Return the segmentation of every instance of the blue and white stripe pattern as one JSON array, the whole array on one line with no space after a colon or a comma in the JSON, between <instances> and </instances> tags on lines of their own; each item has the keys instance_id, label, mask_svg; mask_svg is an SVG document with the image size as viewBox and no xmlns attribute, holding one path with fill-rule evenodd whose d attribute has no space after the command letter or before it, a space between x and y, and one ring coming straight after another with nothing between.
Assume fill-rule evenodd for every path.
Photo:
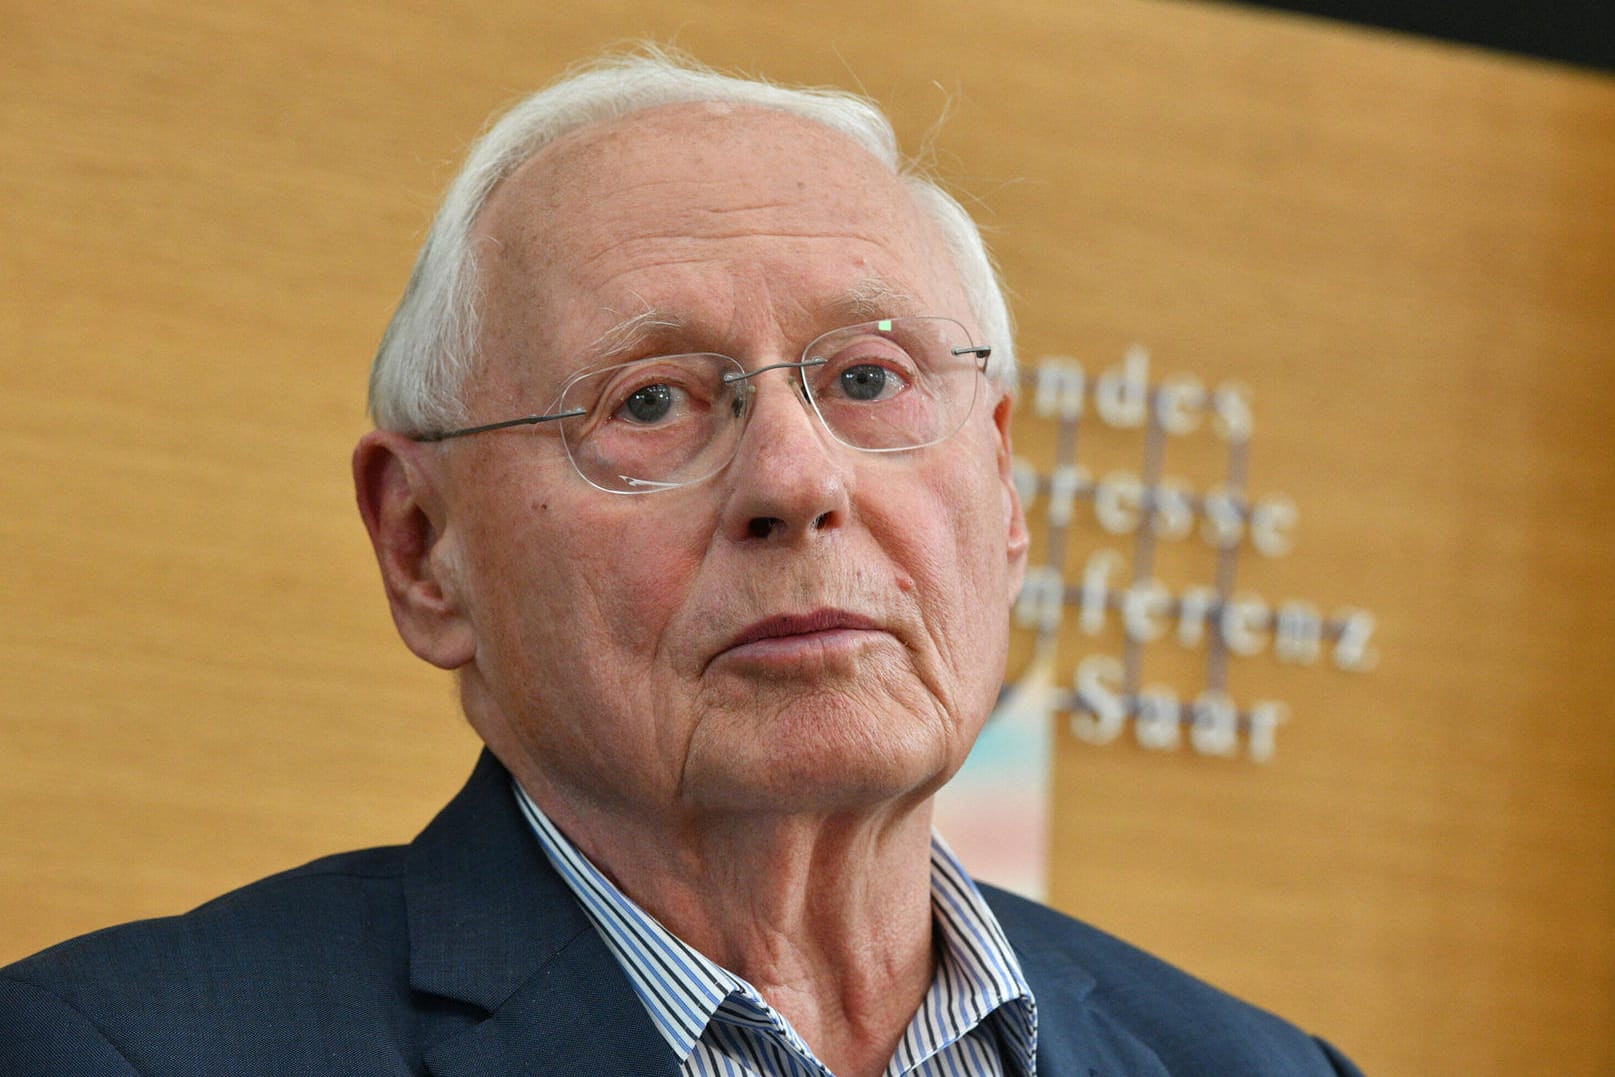
<instances>
[{"instance_id":1,"label":"blue and white stripe pattern","mask_svg":"<svg viewBox=\"0 0 1615 1077\"><path fill-rule=\"evenodd\" d=\"M515 782L516 796L547 857L575 894L625 972L657 1029L682 1061L682 1073L690 1077L832 1077L787 1022L746 982L688 946L622 893L572 845ZM936 977L886 1069L886 1077L1035 1077L1036 1008L1018 963L995 918L945 843L932 835L932 905L939 944Z\"/></svg>"}]
</instances>

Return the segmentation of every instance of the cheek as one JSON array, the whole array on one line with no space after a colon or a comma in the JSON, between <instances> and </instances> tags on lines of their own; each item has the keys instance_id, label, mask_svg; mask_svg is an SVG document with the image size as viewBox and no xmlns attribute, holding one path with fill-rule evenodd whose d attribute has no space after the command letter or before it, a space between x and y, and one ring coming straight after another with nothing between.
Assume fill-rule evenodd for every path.
<instances>
[{"instance_id":1,"label":"cheek","mask_svg":"<svg viewBox=\"0 0 1615 1077\"><path fill-rule=\"evenodd\" d=\"M712 538L711 521L688 504L657 504L663 497L678 502L678 494L626 497L589 492L563 508L552 500L540 533L528 536L526 560L544 559L542 571L553 579L540 604L554 652L568 655L574 667L558 671L571 679L606 681L597 686L606 691L652 692L669 667L669 649L678 646L677 620L690 598Z\"/></svg>"},{"instance_id":2,"label":"cheek","mask_svg":"<svg viewBox=\"0 0 1615 1077\"><path fill-rule=\"evenodd\" d=\"M467 445L456 486L469 496L454 508L463 529L463 559L468 591L479 607L474 614L481 640L496 647L494 658L535 664L538 650L573 656L582 647L633 650L666 621L678 593L698 565L706 543L700 533L711 521L697 520L677 495L665 495L679 504L656 504L657 498L618 497L585 487L557 445L534 444L517 454L509 444Z\"/></svg>"},{"instance_id":3,"label":"cheek","mask_svg":"<svg viewBox=\"0 0 1615 1077\"><path fill-rule=\"evenodd\" d=\"M547 510L537 507L522 520L486 518L478 533L471 583L481 597L475 616L478 639L477 665L500 710L545 745L579 758L621 751L657 726L657 717L677 695L670 678L676 671L666 652L680 634L669 630L682 607L700 564L699 551L684 527L658 519L660 514L634 511L646 506L583 505L564 508L552 496ZM632 719L604 737L598 734L619 715ZM577 715L591 716L580 726Z\"/></svg>"},{"instance_id":4,"label":"cheek","mask_svg":"<svg viewBox=\"0 0 1615 1077\"><path fill-rule=\"evenodd\" d=\"M583 586L579 598L588 607L577 612L609 637L605 644L622 653L629 664L654 661L670 641L666 631L687 600L707 549L700 529L674 523L655 513L635 515L631 512L609 526L585 527L572 545L576 552L573 571Z\"/></svg>"},{"instance_id":5,"label":"cheek","mask_svg":"<svg viewBox=\"0 0 1615 1077\"><path fill-rule=\"evenodd\" d=\"M907 549L899 564L917 578L916 594L929 631L946 668L967 679L991 680L995 692L1007 649L1008 617L1008 543L1000 485L995 472L966 457L955 461L956 467L938 469L937 479L916 485L915 500L892 521Z\"/></svg>"},{"instance_id":6,"label":"cheek","mask_svg":"<svg viewBox=\"0 0 1615 1077\"><path fill-rule=\"evenodd\" d=\"M909 521L927 520L928 528L911 527L916 537L916 557L946 584L959 591L958 601L976 608L986 600L983 588L997 586L1000 596L1007 563L1007 531L1001 486L995 473L967 451L963 443L948 466L937 468L927 483L916 484L925 501L908 512Z\"/></svg>"}]
</instances>

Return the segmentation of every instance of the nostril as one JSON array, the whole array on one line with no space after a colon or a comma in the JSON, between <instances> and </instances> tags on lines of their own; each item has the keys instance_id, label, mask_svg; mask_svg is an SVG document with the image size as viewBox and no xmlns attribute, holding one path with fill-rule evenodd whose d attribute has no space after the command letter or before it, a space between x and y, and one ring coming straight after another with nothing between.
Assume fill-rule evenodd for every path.
<instances>
[{"instance_id":1,"label":"nostril","mask_svg":"<svg viewBox=\"0 0 1615 1077\"><path fill-rule=\"evenodd\" d=\"M830 524L831 513L827 512L815 518L812 525L814 530L818 530L823 529Z\"/></svg>"},{"instance_id":2,"label":"nostril","mask_svg":"<svg viewBox=\"0 0 1615 1077\"><path fill-rule=\"evenodd\" d=\"M776 528L782 526L783 521L777 518L769 517L753 517L748 524L748 532L752 538L768 538Z\"/></svg>"}]
</instances>

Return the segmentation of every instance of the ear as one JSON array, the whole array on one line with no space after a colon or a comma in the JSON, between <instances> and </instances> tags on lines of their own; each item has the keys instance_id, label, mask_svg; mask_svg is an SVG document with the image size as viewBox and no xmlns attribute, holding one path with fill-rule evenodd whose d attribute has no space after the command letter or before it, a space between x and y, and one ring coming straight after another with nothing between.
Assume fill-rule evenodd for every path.
<instances>
[{"instance_id":1,"label":"ear","mask_svg":"<svg viewBox=\"0 0 1615 1077\"><path fill-rule=\"evenodd\" d=\"M993 417L997 440L997 460L1002 487L1009 567L1009 585L1008 602L1014 604L1025 576L1029 544L1029 537L1022 504L1014 481L1011 424L1013 409L1013 398L1006 392L998 401L994 409Z\"/></svg>"},{"instance_id":2,"label":"ear","mask_svg":"<svg viewBox=\"0 0 1615 1077\"><path fill-rule=\"evenodd\" d=\"M435 448L386 431L372 431L360 439L352 461L358 506L373 546L396 627L407 646L420 657L444 669L456 669L468 663L475 654L475 636L464 602L449 533L442 469Z\"/></svg>"}]
</instances>

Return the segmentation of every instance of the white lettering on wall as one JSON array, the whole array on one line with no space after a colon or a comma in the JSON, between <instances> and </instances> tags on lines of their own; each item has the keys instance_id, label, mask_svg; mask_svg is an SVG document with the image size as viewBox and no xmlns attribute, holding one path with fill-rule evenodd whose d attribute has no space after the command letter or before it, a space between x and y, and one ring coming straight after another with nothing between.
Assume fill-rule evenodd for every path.
<instances>
[{"instance_id":1,"label":"white lettering on wall","mask_svg":"<svg viewBox=\"0 0 1615 1077\"><path fill-rule=\"evenodd\" d=\"M1257 656L1270 646L1277 662L1314 665L1326 654L1339 669L1362 672L1377 664L1374 615L1347 607L1326 618L1312 602L1290 597L1275 603L1249 590L1234 591L1237 559L1246 549L1267 559L1287 556L1295 549L1300 511L1284 493L1253 497L1246 486L1253 417L1248 390L1230 381L1213 386L1186 374L1168 376L1151 385L1149 353L1137 346L1092 379L1074 358L1049 359L1022 378L1035 388L1033 413L1061 426L1060 442L1074 456L1088 403L1102 424L1122 430L1144 429L1146 449L1138 472L1114 467L1096 479L1076 458L1059 461L1045 473L1016 459L1012 479L1025 509L1043 508L1050 528L1049 564L1029 567L1014 611L1017 625L1038 630L1038 668L1050 669L1066 609L1076 607L1076 623L1089 638L1103 635L1115 611L1126 658L1087 654L1075 669L1072 692L1047 690L1053 709L1070 711L1072 734L1095 745L1113 743L1131 721L1137 744L1153 751L1188 749L1207 756L1245 755L1260 762L1273 758L1278 727L1289 720L1284 703L1261 699L1242 711L1226 690L1228 660ZM1183 648L1206 650L1207 684L1190 700L1164 684L1141 685L1143 650L1170 636ZM1208 429L1228 453L1226 478L1201 490L1162 472L1169 445ZM1156 576L1156 544L1189 540L1195 535L1213 554L1215 580L1174 587ZM1113 548L1089 552L1072 587L1067 582L1067 534L1089 514L1104 534L1135 543L1132 561Z\"/></svg>"},{"instance_id":2,"label":"white lettering on wall","mask_svg":"<svg viewBox=\"0 0 1615 1077\"><path fill-rule=\"evenodd\" d=\"M1096 744L1106 744L1115 739L1124 727L1129 709L1119 693L1123 671L1120 661L1109 656L1093 655L1086 658L1079 664L1075 677L1076 695L1080 706L1070 722L1073 733L1081 739Z\"/></svg>"}]
</instances>

